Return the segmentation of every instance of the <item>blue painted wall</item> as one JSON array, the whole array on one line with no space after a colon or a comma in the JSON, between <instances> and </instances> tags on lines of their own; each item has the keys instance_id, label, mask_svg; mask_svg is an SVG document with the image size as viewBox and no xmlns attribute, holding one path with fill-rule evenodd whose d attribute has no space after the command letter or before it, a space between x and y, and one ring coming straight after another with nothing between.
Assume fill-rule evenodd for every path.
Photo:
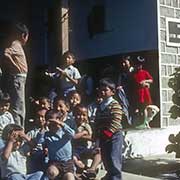
<instances>
[{"instance_id":1,"label":"blue painted wall","mask_svg":"<svg viewBox=\"0 0 180 180\"><path fill-rule=\"evenodd\" d=\"M98 57L107 56L124 53L141 51L158 50L158 41L157 18L157 0L104 0L100 1L96 0L77 0L75 1L70 1L70 48L76 55L77 59L81 60L94 58ZM105 4L105 32L95 35L93 38L89 38L87 22L87 18L93 6L98 3Z\"/></svg>"}]
</instances>

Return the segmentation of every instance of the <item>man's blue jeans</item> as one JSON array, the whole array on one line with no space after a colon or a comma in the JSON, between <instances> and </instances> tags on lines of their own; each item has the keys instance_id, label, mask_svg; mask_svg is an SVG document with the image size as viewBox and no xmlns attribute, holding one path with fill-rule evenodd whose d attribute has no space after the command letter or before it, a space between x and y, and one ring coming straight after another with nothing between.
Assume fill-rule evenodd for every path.
<instances>
[{"instance_id":1,"label":"man's blue jeans","mask_svg":"<svg viewBox=\"0 0 180 180\"><path fill-rule=\"evenodd\" d=\"M107 176L106 174L107 180L121 180L122 178L122 171L121 173L122 165L122 152L123 136L121 131L120 131L116 133L111 138L105 141L104 140L100 140L100 144L102 159L103 162L106 170L107 170Z\"/></svg>"}]
</instances>

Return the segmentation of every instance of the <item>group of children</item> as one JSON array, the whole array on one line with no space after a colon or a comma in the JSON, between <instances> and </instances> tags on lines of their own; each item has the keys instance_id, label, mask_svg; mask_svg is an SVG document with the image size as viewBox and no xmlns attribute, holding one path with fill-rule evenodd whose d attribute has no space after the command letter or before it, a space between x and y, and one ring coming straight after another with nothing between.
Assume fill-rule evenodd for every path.
<instances>
[{"instance_id":1,"label":"group of children","mask_svg":"<svg viewBox=\"0 0 180 180\"><path fill-rule=\"evenodd\" d=\"M106 77L99 80L96 92L96 97L93 103L84 105L84 100L81 95L77 90L81 77L78 69L73 66L75 59L72 53L66 52L63 56L63 63L61 68L57 67L55 72L45 72L46 75L52 78L57 78L60 80L59 89L54 92L48 97L41 97L36 100L32 99L31 123L30 121L26 130L20 126L14 123L12 115L9 113L10 103L10 96L1 92L0 97L0 157L1 179L6 179L19 180L23 179L34 180L62 179L67 180L96 178L97 168L100 163L103 163L107 173L104 179L111 180L121 179L122 155L122 146L123 142L122 129L122 119L124 112L122 108L122 103L114 99L117 88L115 84L110 78ZM152 78L150 78L142 84L142 87L147 87L147 84L152 83ZM87 159L92 158L92 163L87 168ZM123 84L119 84L119 89L122 89ZM78 176L79 172L82 176Z\"/></svg>"},{"instance_id":2,"label":"group of children","mask_svg":"<svg viewBox=\"0 0 180 180\"><path fill-rule=\"evenodd\" d=\"M121 177L121 148L122 144L121 121L122 112L121 107L117 101L112 98L115 88L114 84L108 79L103 79L100 83L98 91L98 98L101 105L97 111L98 116L90 124L89 119L88 107L82 104L80 94L75 90L68 93L66 99L59 95L55 98L52 105L48 97L41 98L35 102L33 128L26 133L22 127L13 123L10 118L2 128L0 166L1 164L1 175L2 179L19 179L17 180L26 179L67 179L72 180L76 178L75 172L84 170L87 167L82 158L85 157L94 159L91 167L84 172L84 178L89 179L88 175L95 175L97 166L102 161L107 171L107 179L111 179L115 176ZM0 109L2 113L0 117L5 116L9 114L7 106L9 107L9 100L6 101L6 96L4 95L1 100ZM91 141L91 145L87 143ZM111 154L109 151L115 152ZM112 160L116 157L116 161ZM95 130L95 135L92 131ZM119 152L117 154L117 148Z\"/></svg>"}]
</instances>

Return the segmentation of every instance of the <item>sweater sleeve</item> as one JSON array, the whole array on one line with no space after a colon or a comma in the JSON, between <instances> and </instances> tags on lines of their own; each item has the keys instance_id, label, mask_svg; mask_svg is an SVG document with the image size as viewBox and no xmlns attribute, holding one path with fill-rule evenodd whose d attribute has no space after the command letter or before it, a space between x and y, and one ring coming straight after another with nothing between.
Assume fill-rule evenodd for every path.
<instances>
[{"instance_id":1,"label":"sweater sleeve","mask_svg":"<svg viewBox=\"0 0 180 180\"><path fill-rule=\"evenodd\" d=\"M122 113L122 108L118 102L116 101L115 101L111 103L110 110L111 118L110 125L108 129L109 130L113 133L114 133L120 129L122 129L121 120L122 122L122 117L123 111Z\"/></svg>"},{"instance_id":2,"label":"sweater sleeve","mask_svg":"<svg viewBox=\"0 0 180 180\"><path fill-rule=\"evenodd\" d=\"M64 122L64 127L63 128L65 132L66 132L68 136L72 138L75 134L75 131L66 124Z\"/></svg>"}]
</instances>

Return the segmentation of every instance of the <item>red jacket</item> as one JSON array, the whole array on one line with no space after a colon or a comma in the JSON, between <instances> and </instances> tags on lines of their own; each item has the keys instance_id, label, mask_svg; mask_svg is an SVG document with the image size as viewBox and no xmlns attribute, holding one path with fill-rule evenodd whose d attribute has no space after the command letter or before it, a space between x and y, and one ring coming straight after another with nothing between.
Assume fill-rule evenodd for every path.
<instances>
[{"instance_id":1,"label":"red jacket","mask_svg":"<svg viewBox=\"0 0 180 180\"><path fill-rule=\"evenodd\" d=\"M142 81L150 79L153 80L152 76L150 75L148 71L144 70L141 69L134 73L133 77L135 81L136 87L136 91L137 99L138 103L143 103L144 105L144 103L148 105L153 103L152 102L152 101L149 88L147 87L142 87L142 85L140 84Z\"/></svg>"}]
</instances>

